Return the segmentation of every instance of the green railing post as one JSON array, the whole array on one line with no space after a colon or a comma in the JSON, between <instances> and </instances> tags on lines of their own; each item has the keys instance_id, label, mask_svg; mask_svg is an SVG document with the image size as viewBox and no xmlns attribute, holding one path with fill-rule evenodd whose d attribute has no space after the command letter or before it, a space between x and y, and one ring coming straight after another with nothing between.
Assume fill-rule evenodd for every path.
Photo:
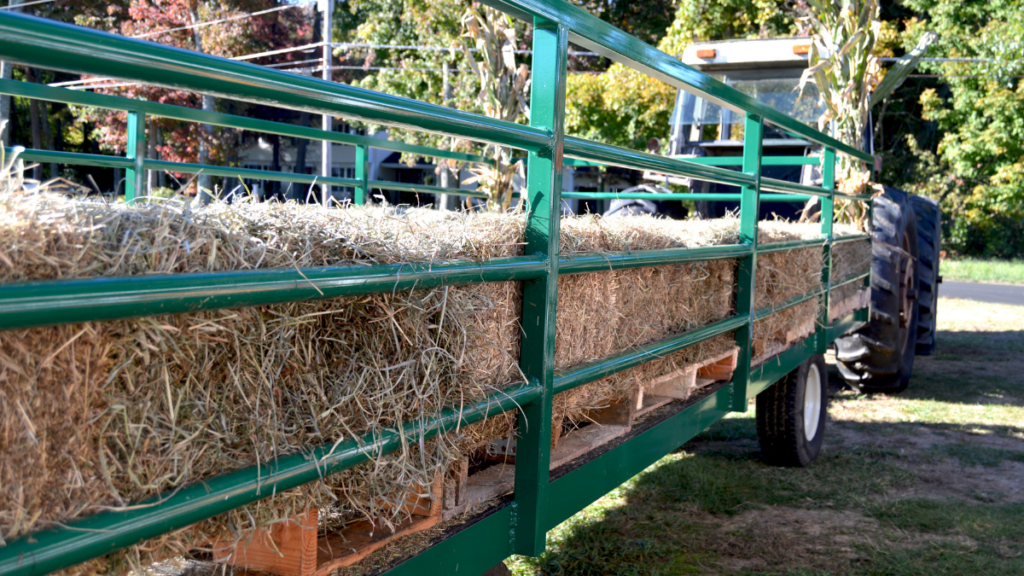
<instances>
[{"instance_id":1,"label":"green railing post","mask_svg":"<svg viewBox=\"0 0 1024 576\"><path fill-rule=\"evenodd\" d=\"M865 202L867 211L867 228L866 232L870 235L873 235L873 216L874 204L872 199ZM855 311L854 316L854 320L862 322L870 322L870 306L862 308ZM863 287L870 293L872 284L873 264L868 269L868 275L863 281Z\"/></svg>"},{"instance_id":2,"label":"green railing post","mask_svg":"<svg viewBox=\"0 0 1024 576\"><path fill-rule=\"evenodd\" d=\"M146 137L145 128L146 122L145 113L133 110L128 112L127 123L127 136L126 155L129 160L133 160L134 166L126 170L125 189L125 201L131 205L139 195L144 195L145 170L144 166L146 149Z\"/></svg>"},{"instance_id":3,"label":"green railing post","mask_svg":"<svg viewBox=\"0 0 1024 576\"><path fill-rule=\"evenodd\" d=\"M739 242L753 246L754 250L750 255L740 259L737 274L738 287L736 309L737 315L750 317L748 326L736 330L736 343L739 348L739 359L733 378L732 411L746 412L748 403L747 392L751 375L752 341L755 307L755 287L758 234L759 202L763 124L762 118L748 113L745 118L744 144L742 166L742 172L755 177L753 185L741 186Z\"/></svg>"},{"instance_id":4,"label":"green railing post","mask_svg":"<svg viewBox=\"0 0 1024 576\"><path fill-rule=\"evenodd\" d=\"M556 23L537 18L534 22L531 110L531 125L551 132L550 148L529 154L527 183L529 208L525 235L527 255L546 255L548 272L539 279L524 282L520 368L529 380L541 384L545 392L539 399L523 407L519 417L512 538L515 553L536 556L545 550L547 497L550 479L549 466L550 461L559 245L560 193L562 186L565 92L567 68L568 30Z\"/></svg>"},{"instance_id":5,"label":"green railing post","mask_svg":"<svg viewBox=\"0 0 1024 576\"><path fill-rule=\"evenodd\" d=\"M821 298L821 306L818 325L816 331L816 352L821 355L828 351L828 332L831 283L833 230L834 208L836 151L832 148L825 147L823 155L822 164L822 187L831 194L827 197L820 198L821 209L820 214L821 233L826 239L826 243L823 247L823 266L821 279L824 292Z\"/></svg>"},{"instance_id":6,"label":"green railing post","mask_svg":"<svg viewBox=\"0 0 1024 576\"><path fill-rule=\"evenodd\" d=\"M353 204L360 205L364 205L368 194L368 176L369 170L368 161L368 146L360 144L355 147L355 160L354 177L362 183L354 188Z\"/></svg>"}]
</instances>

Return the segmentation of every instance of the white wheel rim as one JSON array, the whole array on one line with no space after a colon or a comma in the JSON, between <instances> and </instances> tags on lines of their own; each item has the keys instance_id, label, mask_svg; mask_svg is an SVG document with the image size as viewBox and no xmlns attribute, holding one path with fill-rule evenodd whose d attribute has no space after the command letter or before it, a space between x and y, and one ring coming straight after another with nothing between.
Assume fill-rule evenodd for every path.
<instances>
[{"instance_id":1,"label":"white wheel rim","mask_svg":"<svg viewBox=\"0 0 1024 576\"><path fill-rule=\"evenodd\" d=\"M803 416L804 430L807 440L813 440L816 435L819 424L821 403L821 376L818 367L814 364L810 365L805 382Z\"/></svg>"}]
</instances>

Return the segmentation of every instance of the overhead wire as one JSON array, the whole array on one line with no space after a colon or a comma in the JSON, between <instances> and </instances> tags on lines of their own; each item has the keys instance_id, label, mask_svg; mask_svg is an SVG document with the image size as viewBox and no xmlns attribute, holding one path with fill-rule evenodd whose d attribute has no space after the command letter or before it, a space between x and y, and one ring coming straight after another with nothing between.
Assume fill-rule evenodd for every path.
<instances>
[{"instance_id":1,"label":"overhead wire","mask_svg":"<svg viewBox=\"0 0 1024 576\"><path fill-rule=\"evenodd\" d=\"M23 7L44 4L56 1L54 0L36 0L34 1L21 3L19 4L0 7L0 10L7 10L18 9Z\"/></svg>"},{"instance_id":2,"label":"overhead wire","mask_svg":"<svg viewBox=\"0 0 1024 576\"><path fill-rule=\"evenodd\" d=\"M432 51L448 51L453 49L449 47L424 45L384 44L333 42L332 47L345 49L354 48L387 49L413 50ZM602 56L596 52L573 51L569 51L568 55L589 56ZM533 50L514 50L513 52L517 54L532 54ZM469 52L477 52L478 48L467 48ZM461 50L459 47L455 50Z\"/></svg>"}]
</instances>

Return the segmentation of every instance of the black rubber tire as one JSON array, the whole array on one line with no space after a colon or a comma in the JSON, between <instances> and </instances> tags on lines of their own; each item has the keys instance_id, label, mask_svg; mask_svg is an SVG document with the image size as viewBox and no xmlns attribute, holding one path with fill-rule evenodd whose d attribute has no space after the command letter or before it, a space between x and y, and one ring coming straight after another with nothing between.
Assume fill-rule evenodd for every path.
<instances>
[{"instance_id":1,"label":"black rubber tire","mask_svg":"<svg viewBox=\"0 0 1024 576\"><path fill-rule=\"evenodd\" d=\"M780 380L760 393L756 399L756 423L763 461L770 466L804 467L812 463L820 453L825 431L828 400L828 377L823 355L814 355ZM819 402L817 425L813 431L806 430L804 414L808 385L817 386ZM813 370L817 372L817 377L808 379Z\"/></svg>"},{"instance_id":2,"label":"black rubber tire","mask_svg":"<svg viewBox=\"0 0 1024 576\"><path fill-rule=\"evenodd\" d=\"M941 212L937 201L932 199L911 194L910 201L915 213L918 238L919 264L918 268L919 284L918 301L919 315L917 328L916 355L931 355L935 348L936 338L937 306L940 280Z\"/></svg>"},{"instance_id":3,"label":"black rubber tire","mask_svg":"<svg viewBox=\"0 0 1024 576\"><path fill-rule=\"evenodd\" d=\"M870 299L870 321L858 330L835 340L837 367L848 384L864 392L880 392L893 393L905 390L910 380L916 348L917 325L919 310L915 300L919 289L918 256L918 237L915 217L908 194L885 186L885 193L874 201L873 215L872 280ZM901 282L905 266L914 266L911 285L906 287L908 311L907 324L901 327Z\"/></svg>"}]
</instances>

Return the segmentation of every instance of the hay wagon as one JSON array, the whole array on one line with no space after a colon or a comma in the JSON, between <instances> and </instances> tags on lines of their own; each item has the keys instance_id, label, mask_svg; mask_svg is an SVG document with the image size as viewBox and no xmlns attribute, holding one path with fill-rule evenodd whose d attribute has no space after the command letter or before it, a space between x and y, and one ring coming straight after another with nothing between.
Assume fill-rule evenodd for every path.
<instances>
[{"instance_id":1,"label":"hay wagon","mask_svg":"<svg viewBox=\"0 0 1024 576\"><path fill-rule=\"evenodd\" d=\"M843 153L870 164L873 159L675 60L567 3L542 0L507 0L492 5L534 24L530 125L520 125L334 83L10 13L0 14L0 58L29 66L100 76L509 146L527 157L525 212L500 215L408 211L369 206L375 188L443 195L449 188L369 180L365 162L369 147L465 162L487 162L478 156L214 112L0 79L0 93L126 112L128 140L126 157L21 149L20 159L127 170L126 202L110 203L19 191L5 193L2 209L3 273L0 282L0 576L93 571L113 562L113 570L192 554L243 568L297 576L352 570L393 574L481 574L513 554L537 555L544 550L546 532L729 413L746 411L755 395L765 457L778 464L807 465L821 447L827 397L823 355L835 339L867 322L871 236L833 223L835 158ZM313 176L169 162L146 157L147 116L356 146L358 163L353 178L319 178L320 183L353 189L352 206L334 207L242 202L200 209L144 198L146 170L314 184ZM569 40L744 116L743 153L730 164L668 158L568 136L562 130ZM565 159L739 186L740 215L730 219L676 223L646 218L560 217ZM822 158L773 157L771 163L820 164L820 187L763 177L762 138L766 124L823 146ZM759 202L767 198L803 201L819 197L823 218L813 226L759 221Z\"/></svg>"}]
</instances>

